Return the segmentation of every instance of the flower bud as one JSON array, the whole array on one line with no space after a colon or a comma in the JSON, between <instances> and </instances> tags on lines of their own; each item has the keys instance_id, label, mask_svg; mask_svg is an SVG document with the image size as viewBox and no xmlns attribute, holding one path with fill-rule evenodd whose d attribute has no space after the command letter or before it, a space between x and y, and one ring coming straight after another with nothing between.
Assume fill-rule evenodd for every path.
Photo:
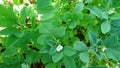
<instances>
[{"instance_id":1,"label":"flower bud","mask_svg":"<svg viewBox=\"0 0 120 68\"><path fill-rule=\"evenodd\" d=\"M57 51L58 52L62 50L63 48L63 46L62 45L58 45L56 49Z\"/></svg>"}]
</instances>

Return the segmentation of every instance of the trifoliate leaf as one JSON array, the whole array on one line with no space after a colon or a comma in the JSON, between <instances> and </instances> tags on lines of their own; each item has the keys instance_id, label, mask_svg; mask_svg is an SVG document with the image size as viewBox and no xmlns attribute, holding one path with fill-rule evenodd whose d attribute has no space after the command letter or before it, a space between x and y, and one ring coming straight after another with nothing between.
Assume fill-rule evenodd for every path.
<instances>
[{"instance_id":1,"label":"trifoliate leaf","mask_svg":"<svg viewBox=\"0 0 120 68\"><path fill-rule=\"evenodd\" d=\"M111 25L110 22L106 21L102 23L101 26L101 32L104 34L108 33L111 29Z\"/></svg>"}]
</instances>

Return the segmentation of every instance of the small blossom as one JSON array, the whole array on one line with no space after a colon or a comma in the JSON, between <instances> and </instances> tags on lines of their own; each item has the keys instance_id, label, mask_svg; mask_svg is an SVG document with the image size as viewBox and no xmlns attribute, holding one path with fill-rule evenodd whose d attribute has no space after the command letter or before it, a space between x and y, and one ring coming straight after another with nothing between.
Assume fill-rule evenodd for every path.
<instances>
[{"instance_id":1,"label":"small blossom","mask_svg":"<svg viewBox=\"0 0 120 68\"><path fill-rule=\"evenodd\" d=\"M58 52L62 50L63 48L63 46L62 45L58 45L56 49Z\"/></svg>"},{"instance_id":2,"label":"small blossom","mask_svg":"<svg viewBox=\"0 0 120 68\"><path fill-rule=\"evenodd\" d=\"M84 1L82 0L77 0L82 3Z\"/></svg>"},{"instance_id":3,"label":"small blossom","mask_svg":"<svg viewBox=\"0 0 120 68\"><path fill-rule=\"evenodd\" d=\"M14 5L13 8L14 9L18 11L20 13L23 8L25 5L22 4L18 6L16 5Z\"/></svg>"},{"instance_id":4,"label":"small blossom","mask_svg":"<svg viewBox=\"0 0 120 68\"><path fill-rule=\"evenodd\" d=\"M27 6L33 8L33 4L30 4Z\"/></svg>"},{"instance_id":5,"label":"small blossom","mask_svg":"<svg viewBox=\"0 0 120 68\"><path fill-rule=\"evenodd\" d=\"M4 27L0 27L0 31L1 31L6 28ZM4 35L0 35L0 37L7 37Z\"/></svg>"},{"instance_id":6,"label":"small blossom","mask_svg":"<svg viewBox=\"0 0 120 68\"><path fill-rule=\"evenodd\" d=\"M0 37L6 37L6 35L0 35Z\"/></svg>"},{"instance_id":7,"label":"small blossom","mask_svg":"<svg viewBox=\"0 0 120 68\"><path fill-rule=\"evenodd\" d=\"M109 10L108 13L109 14L113 14L115 12L115 8L113 8Z\"/></svg>"},{"instance_id":8,"label":"small blossom","mask_svg":"<svg viewBox=\"0 0 120 68\"><path fill-rule=\"evenodd\" d=\"M4 5L3 4L5 3L1 0L0 0L0 4Z\"/></svg>"},{"instance_id":9,"label":"small blossom","mask_svg":"<svg viewBox=\"0 0 120 68\"><path fill-rule=\"evenodd\" d=\"M41 19L42 14L38 14L36 20L39 22Z\"/></svg>"},{"instance_id":10,"label":"small blossom","mask_svg":"<svg viewBox=\"0 0 120 68\"><path fill-rule=\"evenodd\" d=\"M6 28L4 27L0 27L0 31Z\"/></svg>"},{"instance_id":11,"label":"small blossom","mask_svg":"<svg viewBox=\"0 0 120 68\"><path fill-rule=\"evenodd\" d=\"M30 1L28 0L24 0L24 3L26 3L30 4Z\"/></svg>"},{"instance_id":12,"label":"small blossom","mask_svg":"<svg viewBox=\"0 0 120 68\"><path fill-rule=\"evenodd\" d=\"M102 49L103 53L107 48L105 47L103 47Z\"/></svg>"},{"instance_id":13,"label":"small blossom","mask_svg":"<svg viewBox=\"0 0 120 68\"><path fill-rule=\"evenodd\" d=\"M55 3L53 1L52 5L55 6Z\"/></svg>"},{"instance_id":14,"label":"small blossom","mask_svg":"<svg viewBox=\"0 0 120 68\"><path fill-rule=\"evenodd\" d=\"M98 6L101 6L101 4L98 4Z\"/></svg>"},{"instance_id":15,"label":"small blossom","mask_svg":"<svg viewBox=\"0 0 120 68\"><path fill-rule=\"evenodd\" d=\"M118 61L117 64L120 64Z\"/></svg>"}]
</instances>

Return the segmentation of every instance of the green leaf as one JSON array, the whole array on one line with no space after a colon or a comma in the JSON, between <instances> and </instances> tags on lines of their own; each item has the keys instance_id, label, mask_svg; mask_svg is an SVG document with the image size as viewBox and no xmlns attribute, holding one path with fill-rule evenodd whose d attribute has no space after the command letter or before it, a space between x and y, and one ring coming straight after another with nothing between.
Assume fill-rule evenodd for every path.
<instances>
[{"instance_id":1,"label":"green leaf","mask_svg":"<svg viewBox=\"0 0 120 68\"><path fill-rule=\"evenodd\" d=\"M54 41L55 40L48 40L46 43L50 46L49 55L53 55L56 51L56 49L55 45L56 45Z\"/></svg>"},{"instance_id":2,"label":"green leaf","mask_svg":"<svg viewBox=\"0 0 120 68\"><path fill-rule=\"evenodd\" d=\"M15 15L12 10L13 9L9 7L7 8L3 7L5 6L0 5L0 9L3 11L0 11L0 26L6 27L13 26L15 23L16 25L16 19Z\"/></svg>"},{"instance_id":3,"label":"green leaf","mask_svg":"<svg viewBox=\"0 0 120 68\"><path fill-rule=\"evenodd\" d=\"M69 28L72 29L73 29L77 26L77 22L75 21L71 21L69 25Z\"/></svg>"},{"instance_id":4,"label":"green leaf","mask_svg":"<svg viewBox=\"0 0 120 68\"><path fill-rule=\"evenodd\" d=\"M48 53L50 48L48 45L44 45L40 50L39 53Z\"/></svg>"},{"instance_id":5,"label":"green leaf","mask_svg":"<svg viewBox=\"0 0 120 68\"><path fill-rule=\"evenodd\" d=\"M57 11L58 10L53 7L53 6L49 6L45 8L40 8L38 9L38 13L42 15L41 18L42 21L45 21L53 18L55 15ZM49 14L48 12L49 10Z\"/></svg>"},{"instance_id":6,"label":"green leaf","mask_svg":"<svg viewBox=\"0 0 120 68\"><path fill-rule=\"evenodd\" d=\"M36 51L32 50L28 50L26 53L26 61L29 65L30 64L37 62L41 57L40 53L39 53Z\"/></svg>"},{"instance_id":7,"label":"green leaf","mask_svg":"<svg viewBox=\"0 0 120 68\"><path fill-rule=\"evenodd\" d=\"M63 63L64 61L65 68L76 68L76 65L74 59L72 57L64 56L63 59Z\"/></svg>"},{"instance_id":8,"label":"green leaf","mask_svg":"<svg viewBox=\"0 0 120 68\"><path fill-rule=\"evenodd\" d=\"M90 44L93 45L97 43L97 37L95 33L91 32L89 34Z\"/></svg>"},{"instance_id":9,"label":"green leaf","mask_svg":"<svg viewBox=\"0 0 120 68\"><path fill-rule=\"evenodd\" d=\"M116 20L120 19L120 14L119 13L115 13L111 15L110 18L112 20Z\"/></svg>"},{"instance_id":10,"label":"green leaf","mask_svg":"<svg viewBox=\"0 0 120 68\"><path fill-rule=\"evenodd\" d=\"M8 37L6 41L6 45L4 46L10 47L14 46L19 40L18 38L13 35L12 35Z\"/></svg>"},{"instance_id":11,"label":"green leaf","mask_svg":"<svg viewBox=\"0 0 120 68\"><path fill-rule=\"evenodd\" d=\"M12 8L10 8L10 7L6 8L5 6L2 5L0 5L1 10L2 9L2 11L0 11L0 14L1 16L8 16L8 17L12 17L13 18L13 16L11 14L13 14ZM11 14L8 13L10 12ZM9 10L9 11L8 10ZM9 15L8 14L9 14Z\"/></svg>"},{"instance_id":12,"label":"green leaf","mask_svg":"<svg viewBox=\"0 0 120 68\"><path fill-rule=\"evenodd\" d=\"M74 55L76 53L75 49L69 46L65 46L64 49L64 51L63 51L65 55L70 56Z\"/></svg>"},{"instance_id":13,"label":"green leaf","mask_svg":"<svg viewBox=\"0 0 120 68\"><path fill-rule=\"evenodd\" d=\"M47 20L51 18L55 15L57 9L52 6L51 3L52 5L52 0L47 0L45 1L41 0L37 0L37 7L38 13L43 14L43 16L41 18L42 22L43 21ZM48 12L49 10L49 14Z\"/></svg>"},{"instance_id":14,"label":"green leaf","mask_svg":"<svg viewBox=\"0 0 120 68\"><path fill-rule=\"evenodd\" d=\"M112 25L116 27L120 27L120 19L115 19L117 20L112 20Z\"/></svg>"},{"instance_id":15,"label":"green leaf","mask_svg":"<svg viewBox=\"0 0 120 68\"><path fill-rule=\"evenodd\" d=\"M79 55L80 60L85 63L88 63L89 61L89 53L87 52L81 52Z\"/></svg>"},{"instance_id":16,"label":"green leaf","mask_svg":"<svg viewBox=\"0 0 120 68\"><path fill-rule=\"evenodd\" d=\"M23 67L21 68L30 68L30 65L24 63L20 65Z\"/></svg>"},{"instance_id":17,"label":"green leaf","mask_svg":"<svg viewBox=\"0 0 120 68\"><path fill-rule=\"evenodd\" d=\"M12 56L16 54L17 52L17 48L12 46L13 47L9 47L6 49L4 54L10 56Z\"/></svg>"},{"instance_id":18,"label":"green leaf","mask_svg":"<svg viewBox=\"0 0 120 68\"><path fill-rule=\"evenodd\" d=\"M85 3L90 3L94 0L85 0Z\"/></svg>"},{"instance_id":19,"label":"green leaf","mask_svg":"<svg viewBox=\"0 0 120 68\"><path fill-rule=\"evenodd\" d=\"M46 1L42 0L37 0L37 7L42 8L44 8L50 5L51 1L52 0L44 0Z\"/></svg>"},{"instance_id":20,"label":"green leaf","mask_svg":"<svg viewBox=\"0 0 120 68\"><path fill-rule=\"evenodd\" d=\"M56 48L52 46L50 49L49 54L51 55L55 53L56 52Z\"/></svg>"},{"instance_id":21,"label":"green leaf","mask_svg":"<svg viewBox=\"0 0 120 68\"><path fill-rule=\"evenodd\" d=\"M112 0L112 5L113 7L117 7L120 6L120 1L116 0Z\"/></svg>"},{"instance_id":22,"label":"green leaf","mask_svg":"<svg viewBox=\"0 0 120 68\"><path fill-rule=\"evenodd\" d=\"M49 40L46 42L49 46L53 47L55 44L54 40Z\"/></svg>"},{"instance_id":23,"label":"green leaf","mask_svg":"<svg viewBox=\"0 0 120 68\"><path fill-rule=\"evenodd\" d=\"M95 55L96 59L101 60L103 59L105 54L103 49L103 51L101 51L100 50L96 53L96 57Z\"/></svg>"},{"instance_id":24,"label":"green leaf","mask_svg":"<svg viewBox=\"0 0 120 68\"><path fill-rule=\"evenodd\" d=\"M75 12L81 12L83 10L84 4L76 4L75 7Z\"/></svg>"},{"instance_id":25,"label":"green leaf","mask_svg":"<svg viewBox=\"0 0 120 68\"><path fill-rule=\"evenodd\" d=\"M21 48L21 50L27 50L28 46L26 45L29 43L30 39L30 35L25 31L24 36L20 38L19 38L14 35L12 35L8 36L8 37L5 42L5 46L8 47L13 47L14 46L18 48L18 49Z\"/></svg>"},{"instance_id":26,"label":"green leaf","mask_svg":"<svg viewBox=\"0 0 120 68\"><path fill-rule=\"evenodd\" d=\"M120 55L120 48L119 50L120 46L120 43L118 43L118 36L116 35L112 35L108 37L104 40L104 42L106 46L105 52L109 59L112 59L117 61L120 60L120 57L117 55Z\"/></svg>"},{"instance_id":27,"label":"green leaf","mask_svg":"<svg viewBox=\"0 0 120 68\"><path fill-rule=\"evenodd\" d=\"M14 35L17 37L22 38L24 35L24 31L18 33L16 32Z\"/></svg>"},{"instance_id":28,"label":"green leaf","mask_svg":"<svg viewBox=\"0 0 120 68\"><path fill-rule=\"evenodd\" d=\"M30 34L31 40L35 43L32 45L34 45L38 48L42 48L40 47L42 46L38 45L38 39L40 35L38 31L39 30L35 31L31 31Z\"/></svg>"},{"instance_id":29,"label":"green leaf","mask_svg":"<svg viewBox=\"0 0 120 68\"><path fill-rule=\"evenodd\" d=\"M27 50L28 46L27 45L30 41L30 33L26 30L24 30L24 34L23 37L18 36L21 38L19 38L15 36L9 38L8 42L10 42L11 42L12 43L9 45L13 46L20 48L23 50ZM15 42L12 42L10 41L14 41ZM6 44L8 45L10 44ZM11 40L11 39L12 39L13 40Z\"/></svg>"},{"instance_id":30,"label":"green leaf","mask_svg":"<svg viewBox=\"0 0 120 68\"><path fill-rule=\"evenodd\" d=\"M9 35L17 33L21 33L20 32L17 28L13 27L8 27L6 28L1 31L0 30L0 34L5 35Z\"/></svg>"},{"instance_id":31,"label":"green leaf","mask_svg":"<svg viewBox=\"0 0 120 68\"><path fill-rule=\"evenodd\" d=\"M52 62L52 56L47 53L43 53L45 54L41 54L41 61L43 64L47 64Z\"/></svg>"},{"instance_id":32,"label":"green leaf","mask_svg":"<svg viewBox=\"0 0 120 68\"><path fill-rule=\"evenodd\" d=\"M55 63L61 60L63 56L63 53L62 52L58 52L56 53L53 55L52 56L53 63L54 61Z\"/></svg>"},{"instance_id":33,"label":"green leaf","mask_svg":"<svg viewBox=\"0 0 120 68\"><path fill-rule=\"evenodd\" d=\"M26 22L27 15L28 17L30 13L30 8L28 7L23 7L23 8L20 15L21 16L20 23L21 25L25 26Z\"/></svg>"},{"instance_id":34,"label":"green leaf","mask_svg":"<svg viewBox=\"0 0 120 68\"><path fill-rule=\"evenodd\" d=\"M67 0L62 0L63 3L67 3L69 1Z\"/></svg>"},{"instance_id":35,"label":"green leaf","mask_svg":"<svg viewBox=\"0 0 120 68\"><path fill-rule=\"evenodd\" d=\"M10 65L15 64L19 62L18 58L15 56L14 57L10 56L3 56L2 59L5 65ZM17 65L16 64L16 66L17 66Z\"/></svg>"},{"instance_id":36,"label":"green leaf","mask_svg":"<svg viewBox=\"0 0 120 68\"><path fill-rule=\"evenodd\" d=\"M81 41L75 41L73 45L76 50L81 51L87 51L88 49L85 43Z\"/></svg>"},{"instance_id":37,"label":"green leaf","mask_svg":"<svg viewBox=\"0 0 120 68\"><path fill-rule=\"evenodd\" d=\"M39 36L37 40L37 42L38 44L45 45L48 40L51 39L50 35L46 34L43 34Z\"/></svg>"},{"instance_id":38,"label":"green leaf","mask_svg":"<svg viewBox=\"0 0 120 68\"><path fill-rule=\"evenodd\" d=\"M73 13L67 12L65 14L64 12L63 18L62 18L64 22L68 22L72 21L73 17Z\"/></svg>"},{"instance_id":39,"label":"green leaf","mask_svg":"<svg viewBox=\"0 0 120 68\"><path fill-rule=\"evenodd\" d=\"M86 7L86 8L91 11L91 13L100 18L101 20L103 18L102 13L103 15L103 11L95 6L90 6Z\"/></svg>"},{"instance_id":40,"label":"green leaf","mask_svg":"<svg viewBox=\"0 0 120 68\"><path fill-rule=\"evenodd\" d=\"M65 34L65 27L63 26L59 26L61 27L57 27L54 32L54 35L57 37L63 37Z\"/></svg>"},{"instance_id":41,"label":"green leaf","mask_svg":"<svg viewBox=\"0 0 120 68\"><path fill-rule=\"evenodd\" d=\"M20 5L20 1L18 0L13 0L13 1L15 4Z\"/></svg>"},{"instance_id":42,"label":"green leaf","mask_svg":"<svg viewBox=\"0 0 120 68\"><path fill-rule=\"evenodd\" d=\"M56 64L54 63L50 63L46 65L45 68L56 68Z\"/></svg>"},{"instance_id":43,"label":"green leaf","mask_svg":"<svg viewBox=\"0 0 120 68\"><path fill-rule=\"evenodd\" d=\"M120 51L117 50L112 48L107 48L106 51L105 51L108 57L109 58L117 61L120 60L120 56L118 55L120 55Z\"/></svg>"},{"instance_id":44,"label":"green leaf","mask_svg":"<svg viewBox=\"0 0 120 68\"><path fill-rule=\"evenodd\" d=\"M39 33L44 34L51 34L53 32L53 28L54 28L52 23L41 23L39 26Z\"/></svg>"},{"instance_id":45,"label":"green leaf","mask_svg":"<svg viewBox=\"0 0 120 68\"><path fill-rule=\"evenodd\" d=\"M102 15L103 19L107 19L106 20L109 18L106 12L107 11L103 11L101 15Z\"/></svg>"},{"instance_id":46,"label":"green leaf","mask_svg":"<svg viewBox=\"0 0 120 68\"><path fill-rule=\"evenodd\" d=\"M20 63L15 63L13 64L8 65L6 64L2 64L1 63L0 68L21 68L21 67Z\"/></svg>"},{"instance_id":47,"label":"green leaf","mask_svg":"<svg viewBox=\"0 0 120 68\"><path fill-rule=\"evenodd\" d=\"M104 43L106 46L107 47L114 47L118 42L118 36L116 35L112 35L110 36L106 38L105 37Z\"/></svg>"},{"instance_id":48,"label":"green leaf","mask_svg":"<svg viewBox=\"0 0 120 68\"><path fill-rule=\"evenodd\" d=\"M111 29L111 25L110 22L106 21L102 23L101 26L101 32L104 34L108 33Z\"/></svg>"}]
</instances>

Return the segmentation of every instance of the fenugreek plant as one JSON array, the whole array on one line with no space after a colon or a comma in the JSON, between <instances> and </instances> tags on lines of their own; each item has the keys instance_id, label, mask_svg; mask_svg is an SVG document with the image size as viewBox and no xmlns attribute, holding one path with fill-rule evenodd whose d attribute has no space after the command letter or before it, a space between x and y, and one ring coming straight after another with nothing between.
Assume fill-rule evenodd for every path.
<instances>
[{"instance_id":1,"label":"fenugreek plant","mask_svg":"<svg viewBox=\"0 0 120 68\"><path fill-rule=\"evenodd\" d=\"M0 0L0 68L30 68L32 65L37 68L36 64L40 62L39 68L109 68L119 68L120 62L120 0Z\"/></svg>"}]
</instances>

